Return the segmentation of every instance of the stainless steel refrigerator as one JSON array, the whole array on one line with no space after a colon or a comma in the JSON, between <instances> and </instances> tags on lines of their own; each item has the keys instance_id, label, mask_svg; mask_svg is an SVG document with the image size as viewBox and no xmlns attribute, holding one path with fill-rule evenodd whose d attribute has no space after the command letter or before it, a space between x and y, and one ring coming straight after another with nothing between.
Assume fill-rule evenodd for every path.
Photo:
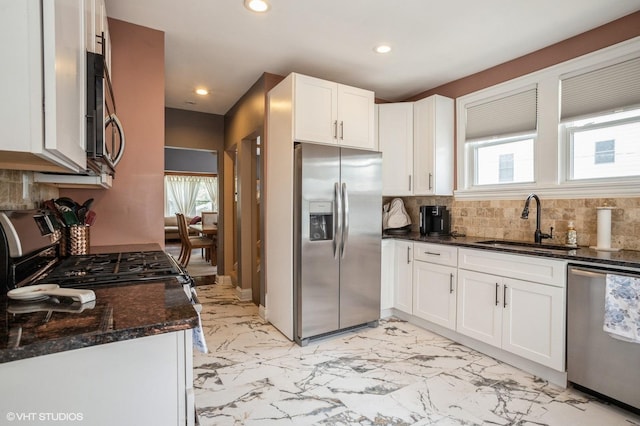
<instances>
[{"instance_id":1,"label":"stainless steel refrigerator","mask_svg":"<svg viewBox=\"0 0 640 426\"><path fill-rule=\"evenodd\" d=\"M313 338L363 325L376 326L380 315L380 282L382 191L381 168L381 154L376 152L312 144L297 144L294 149L295 176L294 182L294 338L298 344L304 345Z\"/></svg>"}]
</instances>

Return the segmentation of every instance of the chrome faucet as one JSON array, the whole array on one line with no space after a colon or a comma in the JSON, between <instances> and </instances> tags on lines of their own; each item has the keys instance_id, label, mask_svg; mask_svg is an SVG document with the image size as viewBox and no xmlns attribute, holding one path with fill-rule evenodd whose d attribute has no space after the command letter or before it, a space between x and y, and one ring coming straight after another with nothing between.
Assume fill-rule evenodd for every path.
<instances>
[{"instance_id":1,"label":"chrome faucet","mask_svg":"<svg viewBox=\"0 0 640 426\"><path fill-rule=\"evenodd\" d=\"M541 244L543 239L549 239L553 237L553 228L552 226L550 234L543 233L540 228L541 216L541 203L539 198L536 194L532 193L526 199L524 208L521 215L521 219L528 219L529 211L529 204L531 199L534 198L536 202L536 228L534 236L535 243Z\"/></svg>"}]
</instances>

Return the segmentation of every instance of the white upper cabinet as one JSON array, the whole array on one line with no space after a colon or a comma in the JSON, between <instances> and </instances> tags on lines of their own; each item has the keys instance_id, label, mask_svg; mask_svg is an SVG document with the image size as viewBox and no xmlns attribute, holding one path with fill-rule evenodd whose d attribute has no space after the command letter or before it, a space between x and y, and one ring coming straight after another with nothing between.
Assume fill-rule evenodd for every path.
<instances>
[{"instance_id":1,"label":"white upper cabinet","mask_svg":"<svg viewBox=\"0 0 640 426\"><path fill-rule=\"evenodd\" d=\"M413 103L379 104L378 109L378 141L380 150L383 154L383 195L392 196L421 195L453 195L453 146L454 116L453 99L435 95Z\"/></svg>"},{"instance_id":2,"label":"white upper cabinet","mask_svg":"<svg viewBox=\"0 0 640 426\"><path fill-rule=\"evenodd\" d=\"M413 166L414 174L414 195L453 195L453 186L454 164L453 154L454 142L454 100L438 95L434 95L415 102L414 107L414 162Z\"/></svg>"},{"instance_id":3,"label":"white upper cabinet","mask_svg":"<svg viewBox=\"0 0 640 426\"><path fill-rule=\"evenodd\" d=\"M296 141L338 145L371 150L377 150L375 137L374 110L374 93L369 91L295 73L294 86L294 137Z\"/></svg>"},{"instance_id":4,"label":"white upper cabinet","mask_svg":"<svg viewBox=\"0 0 640 426\"><path fill-rule=\"evenodd\" d=\"M349 86L338 84L338 130L337 135L339 144L343 146L357 148L372 150L378 150L375 137L374 98L374 92Z\"/></svg>"},{"instance_id":5,"label":"white upper cabinet","mask_svg":"<svg viewBox=\"0 0 640 426\"><path fill-rule=\"evenodd\" d=\"M405 103L378 104L378 134L379 148L383 155L382 177L383 181L383 195L403 196L402 195L413 195L413 133L414 129L413 122L413 102Z\"/></svg>"},{"instance_id":6,"label":"white upper cabinet","mask_svg":"<svg viewBox=\"0 0 640 426\"><path fill-rule=\"evenodd\" d=\"M0 104L0 114L5 131L1 152L0 168L73 172L84 171L86 164L85 139L85 43L84 8L83 3L76 0L28 0L4 2L0 22L5 31L13 35L11 41L2 43L0 52L5 60L0 68L0 79L4 96L12 101Z\"/></svg>"}]
</instances>

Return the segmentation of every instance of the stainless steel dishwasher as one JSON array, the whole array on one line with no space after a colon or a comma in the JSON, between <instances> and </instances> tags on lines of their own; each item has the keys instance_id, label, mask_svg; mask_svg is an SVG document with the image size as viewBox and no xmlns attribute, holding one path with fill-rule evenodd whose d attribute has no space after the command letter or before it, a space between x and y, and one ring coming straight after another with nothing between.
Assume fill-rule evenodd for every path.
<instances>
[{"instance_id":1,"label":"stainless steel dishwasher","mask_svg":"<svg viewBox=\"0 0 640 426\"><path fill-rule=\"evenodd\" d=\"M568 380L579 386L616 400L640 411L640 344L616 339L603 330L604 321L606 274L626 275L640 278L640 271L627 271L579 265L569 265L568 277L567 336L567 364Z\"/></svg>"}]
</instances>

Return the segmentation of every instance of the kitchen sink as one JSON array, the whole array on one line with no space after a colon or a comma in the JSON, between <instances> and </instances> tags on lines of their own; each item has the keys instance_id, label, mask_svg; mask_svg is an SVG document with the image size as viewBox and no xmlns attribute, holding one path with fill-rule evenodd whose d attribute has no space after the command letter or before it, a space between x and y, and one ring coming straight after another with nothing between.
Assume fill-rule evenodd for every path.
<instances>
[{"instance_id":1,"label":"kitchen sink","mask_svg":"<svg viewBox=\"0 0 640 426\"><path fill-rule=\"evenodd\" d=\"M488 240L476 242L478 244L498 248L514 250L519 250L527 252L535 252L555 254L569 254L570 251L577 250L579 247L572 247L563 245L541 244L532 243L516 241L502 240Z\"/></svg>"}]
</instances>

